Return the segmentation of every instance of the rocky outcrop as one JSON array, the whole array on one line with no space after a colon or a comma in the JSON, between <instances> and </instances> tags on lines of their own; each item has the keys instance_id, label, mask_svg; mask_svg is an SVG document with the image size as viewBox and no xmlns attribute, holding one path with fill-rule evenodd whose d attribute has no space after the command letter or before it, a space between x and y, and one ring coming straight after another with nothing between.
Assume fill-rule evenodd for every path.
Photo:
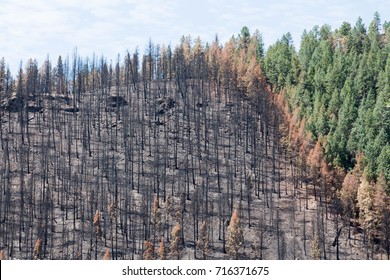
<instances>
[{"instance_id":1,"label":"rocky outcrop","mask_svg":"<svg viewBox=\"0 0 390 280\"><path fill-rule=\"evenodd\" d=\"M107 99L107 106L109 107L113 107L113 108L117 107L126 106L128 105L128 102L121 96L109 96Z\"/></svg>"},{"instance_id":2,"label":"rocky outcrop","mask_svg":"<svg viewBox=\"0 0 390 280\"><path fill-rule=\"evenodd\" d=\"M157 104L156 115L161 115L165 114L168 110L172 109L175 105L175 100L171 97L165 97L163 98L157 99Z\"/></svg>"},{"instance_id":3,"label":"rocky outcrop","mask_svg":"<svg viewBox=\"0 0 390 280\"><path fill-rule=\"evenodd\" d=\"M11 112L18 112L22 110L24 106L24 101L22 97L16 95L16 93L14 93L5 103L5 109Z\"/></svg>"}]
</instances>

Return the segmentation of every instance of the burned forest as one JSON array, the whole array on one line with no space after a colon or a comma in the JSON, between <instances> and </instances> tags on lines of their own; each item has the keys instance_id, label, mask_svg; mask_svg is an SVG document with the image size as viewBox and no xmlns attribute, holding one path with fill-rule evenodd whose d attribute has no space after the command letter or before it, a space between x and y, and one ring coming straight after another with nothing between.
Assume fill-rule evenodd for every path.
<instances>
[{"instance_id":1,"label":"burned forest","mask_svg":"<svg viewBox=\"0 0 390 280\"><path fill-rule=\"evenodd\" d=\"M304 116L291 126L294 115L289 113L282 98L285 85L273 83L269 63L259 31L251 35L244 27L239 36L222 45L218 40L205 44L198 38L184 37L176 47L161 46L150 41L142 55L137 50L113 60L95 56L83 58L76 51L69 57L59 57L53 64L48 58L41 66L34 60L27 61L14 78L5 68L5 61L1 62L0 154L0 251L5 259L75 259L79 260L112 259L116 260L165 259L387 259L390 251L388 223L380 222L366 227L357 213L362 206L345 198L345 177L353 184L360 185L360 179L334 166L321 155L321 145L306 136L303 128ZM374 183L363 181L359 187L369 189ZM388 212L383 211L382 219L389 219Z\"/></svg>"}]
</instances>

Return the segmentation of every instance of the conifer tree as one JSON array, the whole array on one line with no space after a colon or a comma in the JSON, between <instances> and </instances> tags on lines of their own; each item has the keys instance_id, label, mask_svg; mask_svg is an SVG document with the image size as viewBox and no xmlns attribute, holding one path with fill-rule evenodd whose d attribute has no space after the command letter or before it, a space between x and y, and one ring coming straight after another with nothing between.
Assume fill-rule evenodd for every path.
<instances>
[{"instance_id":1,"label":"conifer tree","mask_svg":"<svg viewBox=\"0 0 390 280\"><path fill-rule=\"evenodd\" d=\"M107 247L104 255L103 258L103 260L111 260L111 258L110 251Z\"/></svg>"},{"instance_id":2,"label":"conifer tree","mask_svg":"<svg viewBox=\"0 0 390 280\"><path fill-rule=\"evenodd\" d=\"M165 260L167 257L167 251L164 238L161 238L160 245L158 253L161 260Z\"/></svg>"},{"instance_id":3,"label":"conifer tree","mask_svg":"<svg viewBox=\"0 0 390 280\"><path fill-rule=\"evenodd\" d=\"M181 245L181 227L179 223L177 223L172 229L171 234L170 251L170 255L172 259L180 259Z\"/></svg>"},{"instance_id":4,"label":"conifer tree","mask_svg":"<svg viewBox=\"0 0 390 280\"><path fill-rule=\"evenodd\" d=\"M38 260L42 259L42 253L43 255L42 248L42 243L41 239L38 238L34 246L33 253L33 258L34 260Z\"/></svg>"},{"instance_id":5,"label":"conifer tree","mask_svg":"<svg viewBox=\"0 0 390 280\"><path fill-rule=\"evenodd\" d=\"M365 178L360 185L358 189L357 198L357 205L359 208L359 219L360 223L365 231L370 241L373 235L374 231L377 224L377 218L374 212L374 200L375 190L372 184L370 184Z\"/></svg>"},{"instance_id":6,"label":"conifer tree","mask_svg":"<svg viewBox=\"0 0 390 280\"><path fill-rule=\"evenodd\" d=\"M209 243L208 228L206 220L204 220L201 224L199 238L197 241L197 249L199 249L202 253L202 258L205 260L207 257Z\"/></svg>"},{"instance_id":7,"label":"conifer tree","mask_svg":"<svg viewBox=\"0 0 390 280\"><path fill-rule=\"evenodd\" d=\"M228 228L227 235L227 251L229 255L233 257L237 260L239 255L239 250L242 248L244 240L242 228L241 227L239 213L237 209L234 209L233 213L232 214Z\"/></svg>"},{"instance_id":8,"label":"conifer tree","mask_svg":"<svg viewBox=\"0 0 390 280\"><path fill-rule=\"evenodd\" d=\"M95 233L96 237L100 237L102 232L101 231L100 218L100 214L98 210L97 209L93 218L93 224L95 227Z\"/></svg>"},{"instance_id":9,"label":"conifer tree","mask_svg":"<svg viewBox=\"0 0 390 280\"><path fill-rule=\"evenodd\" d=\"M321 258L321 250L319 238L317 234L314 234L313 238L311 242L311 251L312 259L316 260L320 260Z\"/></svg>"},{"instance_id":10,"label":"conifer tree","mask_svg":"<svg viewBox=\"0 0 390 280\"><path fill-rule=\"evenodd\" d=\"M5 254L3 250L1 250L0 253L0 260L6 260L7 259Z\"/></svg>"},{"instance_id":11,"label":"conifer tree","mask_svg":"<svg viewBox=\"0 0 390 280\"><path fill-rule=\"evenodd\" d=\"M153 260L154 258L154 248L153 243L147 240L144 245L145 245L145 251L144 249L143 259L146 260Z\"/></svg>"}]
</instances>

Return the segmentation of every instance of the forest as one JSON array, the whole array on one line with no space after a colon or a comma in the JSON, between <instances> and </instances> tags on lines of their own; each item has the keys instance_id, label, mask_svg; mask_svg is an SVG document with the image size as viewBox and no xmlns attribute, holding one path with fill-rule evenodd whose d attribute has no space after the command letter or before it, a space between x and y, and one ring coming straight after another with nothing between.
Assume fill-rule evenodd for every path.
<instances>
[{"instance_id":1,"label":"forest","mask_svg":"<svg viewBox=\"0 0 390 280\"><path fill-rule=\"evenodd\" d=\"M211 43L184 35L176 46L159 45L150 40L144 52L127 52L111 61L103 56L80 57L76 47L72 55L60 56L53 62L48 57L41 65L33 58L21 64L17 73L12 74L4 58L0 62L0 259L54 260L223 259L390 259L390 22L382 23L377 12L368 27L359 17L354 26L346 21L335 31L328 24L303 32L297 51L289 32L266 49L259 29L252 33L245 27L224 44L217 37Z\"/></svg>"}]
</instances>

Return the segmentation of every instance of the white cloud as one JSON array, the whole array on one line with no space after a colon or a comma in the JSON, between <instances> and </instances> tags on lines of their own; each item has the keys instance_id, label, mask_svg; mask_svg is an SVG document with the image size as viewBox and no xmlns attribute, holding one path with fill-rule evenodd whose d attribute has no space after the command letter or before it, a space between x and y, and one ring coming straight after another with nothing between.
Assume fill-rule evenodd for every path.
<instances>
[{"instance_id":1,"label":"white cloud","mask_svg":"<svg viewBox=\"0 0 390 280\"><path fill-rule=\"evenodd\" d=\"M36 0L32 1L14 0L1 0L0 19L0 57L4 56L13 70L17 68L21 59L25 61L31 57L39 59L41 63L48 53L54 62L59 54L66 56L76 45L81 55L85 56L103 53L110 58L115 59L118 52L122 54L127 49L133 51L137 45L142 53L150 37L156 44L176 44L182 35L191 34L192 38L200 36L203 42L212 41L217 32L222 44L233 35L238 34L243 26L248 26L251 32L258 28L262 33L267 46L290 30L297 45L304 29L310 29L316 24L321 25L327 23L336 29L344 20L354 24L358 16L362 17L367 26L371 20L374 12L378 11L382 17L382 22L390 18L390 1L353 1L328 0L312 1L307 0L277 1L202 0L192 1L168 0L163 1L155 0L95 0L91 1L69 0Z\"/></svg>"}]
</instances>

